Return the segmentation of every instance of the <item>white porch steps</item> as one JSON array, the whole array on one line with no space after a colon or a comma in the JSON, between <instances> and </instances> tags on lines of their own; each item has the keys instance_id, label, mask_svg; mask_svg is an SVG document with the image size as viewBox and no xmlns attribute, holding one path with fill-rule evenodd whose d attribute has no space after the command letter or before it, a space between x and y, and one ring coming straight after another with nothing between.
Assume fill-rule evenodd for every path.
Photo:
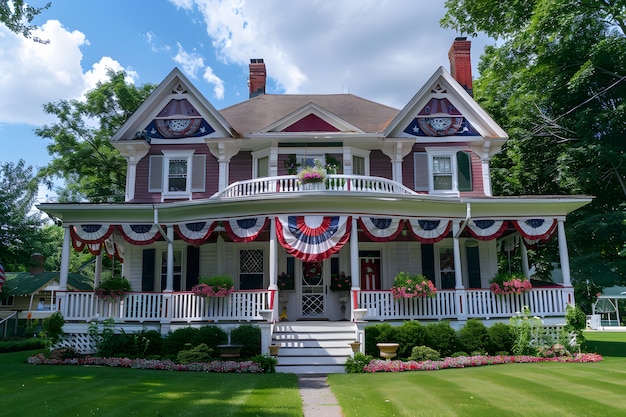
<instances>
[{"instance_id":1,"label":"white porch steps","mask_svg":"<svg viewBox=\"0 0 626 417\"><path fill-rule=\"evenodd\" d=\"M353 353L349 343L355 341L357 329L356 324L349 322L305 322L284 322L275 324L272 339L272 343L280 346L277 359L276 371L281 373L314 374L343 373L346 360Z\"/></svg>"}]
</instances>

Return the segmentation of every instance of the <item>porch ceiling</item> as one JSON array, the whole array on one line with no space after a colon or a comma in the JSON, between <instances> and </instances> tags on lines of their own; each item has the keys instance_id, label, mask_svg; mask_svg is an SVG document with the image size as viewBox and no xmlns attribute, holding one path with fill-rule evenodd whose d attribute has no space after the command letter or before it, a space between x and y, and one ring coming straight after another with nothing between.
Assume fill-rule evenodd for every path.
<instances>
[{"instance_id":1,"label":"porch ceiling","mask_svg":"<svg viewBox=\"0 0 626 417\"><path fill-rule=\"evenodd\" d=\"M592 197L586 196L497 197L475 198L446 197L427 195L396 195L371 193L315 192L262 195L252 198L207 199L190 201L152 204L126 203L119 204L61 203L45 203L37 205L39 209L67 224L94 222L104 223L147 224L153 223L170 224L208 219L217 220L228 218L240 218L286 214L329 214L383 217L464 219L469 218L495 219L536 218L551 217L560 218L592 201Z\"/></svg>"}]
</instances>

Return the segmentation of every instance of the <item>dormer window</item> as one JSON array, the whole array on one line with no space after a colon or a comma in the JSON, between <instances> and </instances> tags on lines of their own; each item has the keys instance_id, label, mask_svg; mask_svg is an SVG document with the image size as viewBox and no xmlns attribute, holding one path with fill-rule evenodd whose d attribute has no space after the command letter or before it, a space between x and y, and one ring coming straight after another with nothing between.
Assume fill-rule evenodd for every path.
<instances>
[{"instance_id":1,"label":"dormer window","mask_svg":"<svg viewBox=\"0 0 626 417\"><path fill-rule=\"evenodd\" d=\"M162 199L177 199L186 198L191 199L192 192L205 192L205 176L206 156L202 154L194 154L194 150L180 150L172 151L164 150L161 155L153 155L150 157L149 192L162 192Z\"/></svg>"}]
</instances>

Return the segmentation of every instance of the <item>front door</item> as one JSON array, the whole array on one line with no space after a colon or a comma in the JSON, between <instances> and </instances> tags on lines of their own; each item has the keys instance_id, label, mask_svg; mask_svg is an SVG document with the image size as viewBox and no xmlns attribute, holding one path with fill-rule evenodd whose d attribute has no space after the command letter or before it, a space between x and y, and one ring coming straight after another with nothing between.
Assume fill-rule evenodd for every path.
<instances>
[{"instance_id":1,"label":"front door","mask_svg":"<svg viewBox=\"0 0 626 417\"><path fill-rule=\"evenodd\" d=\"M381 290L381 278L380 269L381 265L380 258L380 251L359 251L360 263L360 286L361 290Z\"/></svg>"},{"instance_id":2,"label":"front door","mask_svg":"<svg viewBox=\"0 0 626 417\"><path fill-rule=\"evenodd\" d=\"M325 295L326 289L324 283L324 277L323 273L322 262L302 262L301 293L302 312L301 317L305 319L325 318Z\"/></svg>"}]
</instances>

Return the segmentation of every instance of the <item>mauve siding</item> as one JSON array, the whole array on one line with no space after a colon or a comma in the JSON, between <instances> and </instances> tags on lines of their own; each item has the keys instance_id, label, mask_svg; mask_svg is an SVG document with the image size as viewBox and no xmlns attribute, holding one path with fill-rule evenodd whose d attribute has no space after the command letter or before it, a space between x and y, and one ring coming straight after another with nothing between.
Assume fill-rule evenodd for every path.
<instances>
[{"instance_id":1,"label":"mauve siding","mask_svg":"<svg viewBox=\"0 0 626 417\"><path fill-rule=\"evenodd\" d=\"M477 155L472 152L471 155L472 177L472 191L460 192L461 196L466 196L470 197L475 196L485 196L482 174L482 165L480 159Z\"/></svg>"},{"instance_id":2,"label":"mauve siding","mask_svg":"<svg viewBox=\"0 0 626 417\"><path fill-rule=\"evenodd\" d=\"M147 155L137 164L135 188L135 198L131 201L140 203L153 202L161 202L161 192L148 192L148 179L150 167L150 155L162 155L162 150L186 150L193 149L195 154L206 154L206 185L205 192L194 192L192 195L193 199L198 199L207 198L214 194L218 189L218 183L219 167L216 158L212 155L204 144L182 144L178 145L152 145Z\"/></svg>"},{"instance_id":3,"label":"mauve siding","mask_svg":"<svg viewBox=\"0 0 626 417\"><path fill-rule=\"evenodd\" d=\"M252 157L251 152L247 151L240 152L232 158L231 158L229 166L229 184L239 181L249 180L253 178L252 171Z\"/></svg>"},{"instance_id":4,"label":"mauve siding","mask_svg":"<svg viewBox=\"0 0 626 417\"><path fill-rule=\"evenodd\" d=\"M392 168L390 159L379 150L373 150L370 154L370 175L383 178L392 179Z\"/></svg>"}]
</instances>

